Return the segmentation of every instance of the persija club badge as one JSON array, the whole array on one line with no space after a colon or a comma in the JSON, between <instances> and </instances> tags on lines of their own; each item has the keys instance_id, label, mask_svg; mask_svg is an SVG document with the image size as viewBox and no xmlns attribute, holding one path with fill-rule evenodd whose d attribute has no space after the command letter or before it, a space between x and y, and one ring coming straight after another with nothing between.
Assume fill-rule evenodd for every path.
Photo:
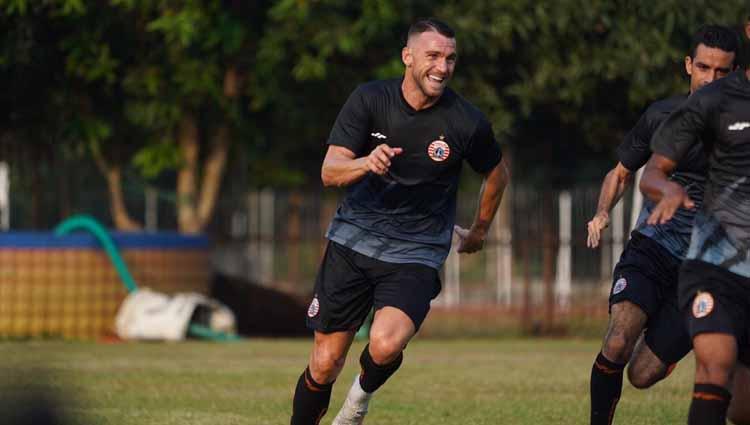
<instances>
[{"instance_id":1,"label":"persija club badge","mask_svg":"<svg viewBox=\"0 0 750 425\"><path fill-rule=\"evenodd\" d=\"M692 309L693 316L696 318L702 318L708 316L713 310L715 304L713 296L707 292L700 292L695 298L693 302Z\"/></svg>"},{"instance_id":2,"label":"persija club badge","mask_svg":"<svg viewBox=\"0 0 750 425\"><path fill-rule=\"evenodd\" d=\"M319 313L320 305L317 297L318 296L314 297L307 311L308 317L313 318Z\"/></svg>"},{"instance_id":3,"label":"persija club badge","mask_svg":"<svg viewBox=\"0 0 750 425\"><path fill-rule=\"evenodd\" d=\"M441 134L440 140L436 140L430 143L427 150L428 155L433 161L440 162L445 161L449 157L450 153L450 148L448 144L444 141L445 137Z\"/></svg>"}]
</instances>

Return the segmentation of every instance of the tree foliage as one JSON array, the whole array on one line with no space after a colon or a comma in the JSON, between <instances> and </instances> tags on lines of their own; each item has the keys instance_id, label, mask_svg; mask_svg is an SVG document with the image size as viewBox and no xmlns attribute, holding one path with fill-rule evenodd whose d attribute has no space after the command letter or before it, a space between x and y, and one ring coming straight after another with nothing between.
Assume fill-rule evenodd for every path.
<instances>
[{"instance_id":1,"label":"tree foliage","mask_svg":"<svg viewBox=\"0 0 750 425\"><path fill-rule=\"evenodd\" d=\"M8 113L0 118L0 138L21 148L47 152L51 146L65 145L72 154L89 154L106 174L123 167L135 167L147 179L171 170L176 172L177 203L185 207L181 221L185 231L200 231L210 217L222 169L233 142L249 157L251 184L315 185L329 129L342 103L357 84L371 79L397 77L404 72L399 55L407 28L418 17L437 16L457 29L459 61L452 87L484 110L514 158L516 178L531 181L551 180L561 184L600 177L616 144L650 102L688 89L682 63L693 31L706 22L739 27L749 14L744 0L710 1L506 0L447 1L341 0L287 0L247 2L239 0L111 0L91 3L78 0L0 0L0 73L3 83L1 100Z\"/></svg>"}]
</instances>

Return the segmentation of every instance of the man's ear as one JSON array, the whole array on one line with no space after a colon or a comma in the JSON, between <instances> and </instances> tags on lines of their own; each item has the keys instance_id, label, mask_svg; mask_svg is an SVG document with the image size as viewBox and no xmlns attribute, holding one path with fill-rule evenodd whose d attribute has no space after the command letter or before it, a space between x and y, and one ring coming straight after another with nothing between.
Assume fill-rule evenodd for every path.
<instances>
[{"instance_id":1,"label":"man's ear","mask_svg":"<svg viewBox=\"0 0 750 425\"><path fill-rule=\"evenodd\" d=\"M692 59L690 56L686 56L685 59L685 68L687 75L691 76L692 74Z\"/></svg>"},{"instance_id":2,"label":"man's ear","mask_svg":"<svg viewBox=\"0 0 750 425\"><path fill-rule=\"evenodd\" d=\"M406 46L402 49L402 50L401 54L403 63L406 67L410 67L413 61L413 56L410 47Z\"/></svg>"}]
</instances>

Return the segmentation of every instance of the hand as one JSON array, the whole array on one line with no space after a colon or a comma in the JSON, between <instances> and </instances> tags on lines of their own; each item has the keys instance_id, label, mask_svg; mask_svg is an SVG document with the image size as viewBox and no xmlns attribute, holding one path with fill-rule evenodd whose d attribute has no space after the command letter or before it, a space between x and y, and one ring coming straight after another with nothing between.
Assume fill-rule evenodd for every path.
<instances>
[{"instance_id":1,"label":"hand","mask_svg":"<svg viewBox=\"0 0 750 425\"><path fill-rule=\"evenodd\" d=\"M694 202L691 200L682 186L676 183L671 182L660 201L655 206L647 221L648 225L663 224L671 219L678 208L683 207L692 210L695 206Z\"/></svg>"},{"instance_id":2,"label":"hand","mask_svg":"<svg viewBox=\"0 0 750 425\"><path fill-rule=\"evenodd\" d=\"M455 225L453 230L459 239L457 250L458 253L473 253L482 249L485 242L486 233L473 227L470 229L466 229L459 226Z\"/></svg>"},{"instance_id":3,"label":"hand","mask_svg":"<svg viewBox=\"0 0 750 425\"><path fill-rule=\"evenodd\" d=\"M608 227L609 223L609 218L608 213L604 212L599 212L588 222L587 227L588 230L587 245L590 248L594 248L598 247L601 238L601 234L602 230Z\"/></svg>"},{"instance_id":4,"label":"hand","mask_svg":"<svg viewBox=\"0 0 750 425\"><path fill-rule=\"evenodd\" d=\"M397 155L401 154L404 150L401 148L392 148L385 144L379 144L366 158L366 166L369 171L381 176L387 173L391 164L391 159Z\"/></svg>"}]
</instances>

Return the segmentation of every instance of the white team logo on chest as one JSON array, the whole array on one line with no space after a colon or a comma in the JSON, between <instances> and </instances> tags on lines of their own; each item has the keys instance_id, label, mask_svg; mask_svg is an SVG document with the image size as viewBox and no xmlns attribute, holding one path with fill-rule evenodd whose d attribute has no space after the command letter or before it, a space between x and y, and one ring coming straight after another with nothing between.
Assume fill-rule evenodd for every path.
<instances>
[{"instance_id":1,"label":"white team logo on chest","mask_svg":"<svg viewBox=\"0 0 750 425\"><path fill-rule=\"evenodd\" d=\"M450 153L450 147L444 140L446 136L442 135L438 138L441 140L436 140L430 143L427 150L427 154L432 160L436 162L440 162L444 161L449 157Z\"/></svg>"}]
</instances>

